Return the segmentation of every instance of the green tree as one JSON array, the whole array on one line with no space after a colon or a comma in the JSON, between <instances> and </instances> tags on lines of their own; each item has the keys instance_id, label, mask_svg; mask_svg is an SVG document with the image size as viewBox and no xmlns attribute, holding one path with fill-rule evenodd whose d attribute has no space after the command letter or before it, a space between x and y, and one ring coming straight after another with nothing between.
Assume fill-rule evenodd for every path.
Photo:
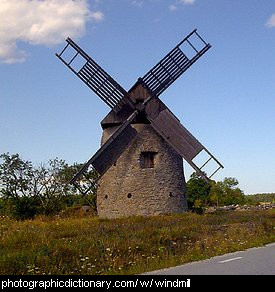
<instances>
[{"instance_id":1,"label":"green tree","mask_svg":"<svg viewBox=\"0 0 275 292\"><path fill-rule=\"evenodd\" d=\"M245 201L245 199L243 191L239 188L237 187L239 183L237 179L236 178L226 177L223 182L224 186L224 205L237 204L243 204Z\"/></svg>"},{"instance_id":2,"label":"green tree","mask_svg":"<svg viewBox=\"0 0 275 292\"><path fill-rule=\"evenodd\" d=\"M99 174L93 167L89 167L79 178L75 183L73 189L74 193L77 193L80 197L79 203L82 204L87 204L91 206L96 213L96 209L97 211L96 202L98 184ZM77 164L75 163L67 168L65 171L66 171L69 178L70 179L81 169L83 165L81 164Z\"/></svg>"},{"instance_id":3,"label":"green tree","mask_svg":"<svg viewBox=\"0 0 275 292\"><path fill-rule=\"evenodd\" d=\"M59 176L60 183L64 184L66 195L62 199L62 203L67 206L71 206L75 204L78 205L90 205L96 212L96 197L98 184L97 182L99 175L97 171L92 167L85 171L85 175L81 176L79 180L77 181L75 185L69 184L69 182L74 176L83 166L83 164L75 163L71 165L64 164L58 173L58 178ZM87 188L90 191L86 192Z\"/></svg>"},{"instance_id":4,"label":"green tree","mask_svg":"<svg viewBox=\"0 0 275 292\"><path fill-rule=\"evenodd\" d=\"M209 195L210 204L213 205L219 206L221 202L223 195L223 186L222 182L219 182L211 181L211 185Z\"/></svg>"},{"instance_id":5,"label":"green tree","mask_svg":"<svg viewBox=\"0 0 275 292\"><path fill-rule=\"evenodd\" d=\"M205 180L195 173L193 173L187 183L187 197L188 205L189 209L190 209L198 213L202 213L203 209L204 206L208 205L209 199L210 185L211 184L205 181Z\"/></svg>"},{"instance_id":6,"label":"green tree","mask_svg":"<svg viewBox=\"0 0 275 292\"><path fill-rule=\"evenodd\" d=\"M224 205L239 204L243 204L245 201L245 197L243 191L239 188L237 187L239 183L237 179L235 178L230 177L226 177L223 181L215 182L214 181L211 183L211 187L209 195L210 197L210 201L215 205Z\"/></svg>"},{"instance_id":7,"label":"green tree","mask_svg":"<svg viewBox=\"0 0 275 292\"><path fill-rule=\"evenodd\" d=\"M31 182L33 178L33 167L31 161L25 161L20 158L18 154L9 155L9 153L5 153L0 156L2 162L0 165L0 193L2 197L7 198L16 198L24 196L24 197L29 196L31 189Z\"/></svg>"},{"instance_id":8,"label":"green tree","mask_svg":"<svg viewBox=\"0 0 275 292\"><path fill-rule=\"evenodd\" d=\"M92 186L84 197L74 185L69 184L70 179L80 170L83 164L78 164L68 165L64 160L57 158L50 160L46 163L34 167L30 161L25 161L17 154L10 155L9 153L5 153L0 156L0 211L8 213L18 219L32 218L35 214L40 213L47 215L56 213L66 206L76 203L81 204L90 204L96 211L96 196L98 173L92 168L85 172L85 176L81 179L80 184L84 188Z\"/></svg>"},{"instance_id":9,"label":"green tree","mask_svg":"<svg viewBox=\"0 0 275 292\"><path fill-rule=\"evenodd\" d=\"M239 183L237 179L232 177L227 177L222 181L214 182L216 181L212 180L208 183L203 179L195 173L193 173L187 183L187 199L189 208L194 211L198 213L202 213L205 207L211 205L221 206L222 205L241 204L245 204L245 197L243 192L238 186Z\"/></svg>"},{"instance_id":10,"label":"green tree","mask_svg":"<svg viewBox=\"0 0 275 292\"><path fill-rule=\"evenodd\" d=\"M64 169L68 168L68 164L63 160L58 158L52 159L54 160L49 160L47 164L41 164L33 170L33 179L31 183L32 187L33 196L37 197L40 202L40 212L46 215L57 213L61 209L63 197L67 195L70 189L70 187L67 182L64 173Z\"/></svg>"},{"instance_id":11,"label":"green tree","mask_svg":"<svg viewBox=\"0 0 275 292\"><path fill-rule=\"evenodd\" d=\"M9 153L5 153L0 156L2 162L0 165L0 188L1 206L1 210L17 219L25 219L34 217L37 211L37 207L38 203L32 192L32 183L34 178L33 167L30 161L25 161L17 154L10 155Z\"/></svg>"}]
</instances>

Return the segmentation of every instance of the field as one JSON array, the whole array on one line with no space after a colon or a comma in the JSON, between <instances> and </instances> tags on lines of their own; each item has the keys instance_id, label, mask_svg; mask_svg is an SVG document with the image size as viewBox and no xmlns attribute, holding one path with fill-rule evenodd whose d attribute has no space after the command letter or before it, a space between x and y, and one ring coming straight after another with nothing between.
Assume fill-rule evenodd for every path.
<instances>
[{"instance_id":1,"label":"field","mask_svg":"<svg viewBox=\"0 0 275 292\"><path fill-rule=\"evenodd\" d=\"M179 215L148 217L150 218L134 217L112 220L104 220L93 217L77 216L66 218L57 217L53 218L40 217L33 220L19 221L12 220L4 217L0 219L0 274L47 274L57 275L68 274L133 274L180 264L192 261L204 259L229 252L267 244L275 241L275 209L265 211L231 211L200 215L189 213Z\"/></svg>"}]
</instances>

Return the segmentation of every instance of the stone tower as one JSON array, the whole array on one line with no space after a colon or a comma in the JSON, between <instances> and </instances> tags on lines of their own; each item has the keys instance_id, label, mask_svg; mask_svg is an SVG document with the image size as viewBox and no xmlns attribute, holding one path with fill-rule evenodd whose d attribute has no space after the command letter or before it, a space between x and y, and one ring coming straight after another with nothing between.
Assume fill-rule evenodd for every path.
<instances>
[{"instance_id":1,"label":"stone tower","mask_svg":"<svg viewBox=\"0 0 275 292\"><path fill-rule=\"evenodd\" d=\"M97 205L99 218L113 218L136 215L146 216L171 213L179 213L187 211L186 187L183 170L183 164L182 157L155 131L147 120L141 113L133 122L131 125L137 131L137 135L131 142L113 166L110 167L100 180L97 195ZM122 120L120 116L111 111L103 120L101 123L103 130L101 145L105 143L121 124ZM148 95L147 91L141 86L137 84L130 90L131 96L139 96L138 99L133 100L136 104L143 101Z\"/></svg>"}]
</instances>

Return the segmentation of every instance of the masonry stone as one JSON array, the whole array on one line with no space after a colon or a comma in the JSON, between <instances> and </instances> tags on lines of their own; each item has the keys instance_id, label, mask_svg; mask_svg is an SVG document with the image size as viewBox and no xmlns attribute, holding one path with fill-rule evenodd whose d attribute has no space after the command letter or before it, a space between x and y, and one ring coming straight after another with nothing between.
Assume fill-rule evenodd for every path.
<instances>
[{"instance_id":1,"label":"masonry stone","mask_svg":"<svg viewBox=\"0 0 275 292\"><path fill-rule=\"evenodd\" d=\"M183 169L183 162L181 156L172 148L165 141L149 124L145 123L132 124L138 133L118 159L114 165L110 167L100 180L97 195L97 206L99 218L116 218L136 215L147 216L174 213L181 213L187 211L186 186ZM153 167L146 167L141 163L142 153L149 153L154 153ZM110 136L114 133L118 126L104 127L101 144L105 143Z\"/></svg>"}]
</instances>

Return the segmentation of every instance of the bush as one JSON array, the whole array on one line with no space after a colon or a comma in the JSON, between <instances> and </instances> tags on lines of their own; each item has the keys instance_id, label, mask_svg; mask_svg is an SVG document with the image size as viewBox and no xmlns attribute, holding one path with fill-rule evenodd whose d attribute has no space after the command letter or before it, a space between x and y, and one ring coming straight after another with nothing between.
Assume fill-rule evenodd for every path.
<instances>
[{"instance_id":1,"label":"bush","mask_svg":"<svg viewBox=\"0 0 275 292\"><path fill-rule=\"evenodd\" d=\"M193 173L187 183L187 187L188 205L189 209L199 214L202 214L204 208L208 206L213 206L239 204L243 204L246 202L245 197L243 191L238 188L238 183L237 179L231 177L227 177L222 181L217 182L213 181L207 182L195 173Z\"/></svg>"},{"instance_id":2,"label":"bush","mask_svg":"<svg viewBox=\"0 0 275 292\"><path fill-rule=\"evenodd\" d=\"M38 212L38 209L39 203L36 197L19 197L18 198L14 198L3 200L2 201L2 206L1 213L9 216L17 220L20 220L33 219Z\"/></svg>"},{"instance_id":3,"label":"bush","mask_svg":"<svg viewBox=\"0 0 275 292\"><path fill-rule=\"evenodd\" d=\"M70 207L87 205L91 207L93 211L97 212L96 211L96 193L92 193L84 196L79 194L76 194L65 196L62 198L62 210L63 210Z\"/></svg>"}]
</instances>

